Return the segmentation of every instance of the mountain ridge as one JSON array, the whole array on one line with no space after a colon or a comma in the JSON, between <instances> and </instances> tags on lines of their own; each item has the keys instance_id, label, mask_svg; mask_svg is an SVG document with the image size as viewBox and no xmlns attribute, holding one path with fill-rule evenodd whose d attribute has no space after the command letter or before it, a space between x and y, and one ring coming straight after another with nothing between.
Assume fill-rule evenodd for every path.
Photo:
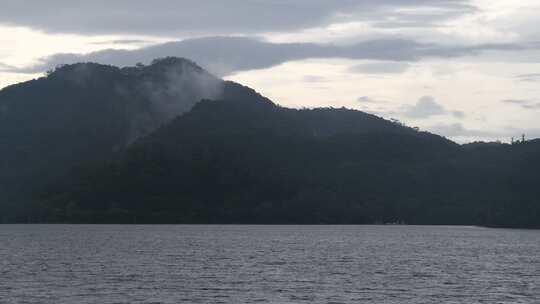
<instances>
[{"instance_id":1,"label":"mountain ridge","mask_svg":"<svg viewBox=\"0 0 540 304\"><path fill-rule=\"evenodd\" d=\"M11 189L10 180L30 193L4 208L10 213L2 219L7 222L218 223L342 223L363 224L375 223L454 224L517 227L540 227L539 193L534 186L539 166L540 140L514 145L481 143L459 145L443 137L411 128L364 112L340 108L290 109L279 106L250 88L214 77L189 60L166 57L148 66L120 68L89 63L61 66L46 77L0 91L0 124L5 139L0 145L5 169L20 165L14 176L0 175L0 186ZM36 105L37 109L21 107L13 112L13 104ZM35 183L30 191L25 186L30 180Z\"/></svg>"},{"instance_id":2,"label":"mountain ridge","mask_svg":"<svg viewBox=\"0 0 540 304\"><path fill-rule=\"evenodd\" d=\"M17 192L29 191L34 180L43 180L60 176L72 165L88 161L106 158L178 115L188 110L200 99L219 96L223 82L205 71L194 63L186 59L166 58L154 61L153 65L123 68L93 63L83 63L60 66L41 78L10 86L0 90L0 153L3 157L0 166L0 188L7 190L17 188Z\"/></svg>"}]
</instances>

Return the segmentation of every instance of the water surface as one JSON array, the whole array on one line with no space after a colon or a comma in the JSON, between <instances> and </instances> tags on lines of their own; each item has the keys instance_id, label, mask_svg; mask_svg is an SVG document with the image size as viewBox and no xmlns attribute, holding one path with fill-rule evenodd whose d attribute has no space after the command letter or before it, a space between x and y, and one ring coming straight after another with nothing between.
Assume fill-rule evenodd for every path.
<instances>
[{"instance_id":1,"label":"water surface","mask_svg":"<svg viewBox=\"0 0 540 304\"><path fill-rule=\"evenodd\" d=\"M386 303L538 303L540 299L540 231L492 229L469 227L367 226L202 226L70 225L0 225L0 303Z\"/></svg>"}]
</instances>

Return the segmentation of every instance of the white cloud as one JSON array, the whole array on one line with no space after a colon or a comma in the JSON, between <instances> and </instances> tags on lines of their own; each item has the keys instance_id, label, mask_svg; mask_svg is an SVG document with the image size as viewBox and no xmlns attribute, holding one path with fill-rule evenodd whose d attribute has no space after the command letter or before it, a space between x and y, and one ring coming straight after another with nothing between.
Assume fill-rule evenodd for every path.
<instances>
[{"instance_id":1,"label":"white cloud","mask_svg":"<svg viewBox=\"0 0 540 304\"><path fill-rule=\"evenodd\" d=\"M440 123L429 126L424 129L437 134L443 134L451 138L460 143L466 143L476 141L487 141L485 142L499 141L509 143L513 138L517 139L524 135L526 139L535 138L540 138L540 128L521 128L509 127L497 129L487 130L469 128L460 123L452 123L450 124Z\"/></svg>"},{"instance_id":2,"label":"white cloud","mask_svg":"<svg viewBox=\"0 0 540 304\"><path fill-rule=\"evenodd\" d=\"M403 106L396 114L410 118L417 119L424 119L429 118L433 116L448 115L453 116L457 118L465 118L465 113L458 111L450 110L446 109L443 105L437 102L434 97L430 96L422 96L416 104Z\"/></svg>"},{"instance_id":3,"label":"white cloud","mask_svg":"<svg viewBox=\"0 0 540 304\"><path fill-rule=\"evenodd\" d=\"M443 123L447 125L460 124L466 131L459 132L459 127L440 129L443 134L457 138L495 138L500 130L540 130L538 118L540 69L540 35L537 12L540 8L538 0L440 0L335 0L262 1L254 0L208 1L183 0L177 1L159 0L150 2L126 0L77 2L64 0L38 1L5 0L1 3L0 18L0 87L37 76L43 71L57 64L79 61L97 61L110 64L129 65L171 55L189 57L218 74L253 87L285 106L346 106L390 116L396 115L406 123L424 128ZM437 100L418 102L418 96L435 96ZM14 74L18 68L33 74ZM208 38L217 35L228 36L220 40ZM255 42L249 37L263 37ZM500 102L513 99L520 102ZM193 40L203 36L207 39Z\"/></svg>"},{"instance_id":4,"label":"white cloud","mask_svg":"<svg viewBox=\"0 0 540 304\"><path fill-rule=\"evenodd\" d=\"M388 61L386 62L374 62L364 63L352 66L349 71L353 73L374 74L384 74L403 73L411 67L411 63L401 62L396 62Z\"/></svg>"}]
</instances>

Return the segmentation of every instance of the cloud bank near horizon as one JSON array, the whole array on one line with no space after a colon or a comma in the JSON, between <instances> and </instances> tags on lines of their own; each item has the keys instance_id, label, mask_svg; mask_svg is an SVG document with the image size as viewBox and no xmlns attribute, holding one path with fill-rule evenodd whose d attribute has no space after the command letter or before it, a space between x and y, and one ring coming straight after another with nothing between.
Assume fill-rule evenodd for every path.
<instances>
[{"instance_id":1,"label":"cloud bank near horizon","mask_svg":"<svg viewBox=\"0 0 540 304\"><path fill-rule=\"evenodd\" d=\"M274 43L251 37L228 37L222 36L191 39L154 45L133 50L107 49L86 54L64 53L56 54L40 59L39 63L25 67L11 67L7 65L0 65L0 69L18 73L39 73L53 68L58 65L80 62L93 62L118 66L132 66L138 63L149 64L153 59L171 56L184 57L194 61L218 76L226 76L236 72L267 68L287 62L315 58L345 58L350 59L387 61L391 63L381 63L355 66L351 68L351 72L364 73L388 73L404 71L407 67L406 62L413 62L428 58L451 58L463 56L473 56L486 51L527 50L533 48L528 45L502 44L486 44L471 46L444 46L401 39L371 40L345 46L330 44L302 43ZM404 62L399 65L392 64L391 62Z\"/></svg>"}]
</instances>

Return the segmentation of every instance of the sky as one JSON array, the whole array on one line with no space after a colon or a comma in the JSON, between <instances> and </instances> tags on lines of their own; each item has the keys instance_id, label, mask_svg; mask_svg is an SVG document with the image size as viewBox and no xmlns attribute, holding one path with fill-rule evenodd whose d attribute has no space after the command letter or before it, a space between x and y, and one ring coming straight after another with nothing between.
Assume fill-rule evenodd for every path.
<instances>
[{"instance_id":1,"label":"sky","mask_svg":"<svg viewBox=\"0 0 540 304\"><path fill-rule=\"evenodd\" d=\"M538 26L540 7L539 0L287 0L153 0L97 0L84 2L65 0L3 0L0 4L0 87L39 77L59 64L90 61L121 66L133 65L139 62L146 64L159 57L174 56L189 58L218 76L250 86L280 105L291 107L345 107L361 110L445 136L460 143L475 141L508 141L523 134L528 138L540 138L540 30Z\"/></svg>"}]
</instances>

